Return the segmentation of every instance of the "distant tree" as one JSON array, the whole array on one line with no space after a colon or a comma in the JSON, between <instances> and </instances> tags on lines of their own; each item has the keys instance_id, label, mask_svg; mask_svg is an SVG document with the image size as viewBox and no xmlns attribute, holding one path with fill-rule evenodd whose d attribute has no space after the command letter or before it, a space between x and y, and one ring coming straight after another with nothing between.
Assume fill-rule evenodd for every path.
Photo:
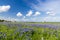
<instances>
[{"instance_id":1,"label":"distant tree","mask_svg":"<svg viewBox=\"0 0 60 40\"><path fill-rule=\"evenodd\" d=\"M4 22L6 20L0 20L0 22Z\"/></svg>"}]
</instances>

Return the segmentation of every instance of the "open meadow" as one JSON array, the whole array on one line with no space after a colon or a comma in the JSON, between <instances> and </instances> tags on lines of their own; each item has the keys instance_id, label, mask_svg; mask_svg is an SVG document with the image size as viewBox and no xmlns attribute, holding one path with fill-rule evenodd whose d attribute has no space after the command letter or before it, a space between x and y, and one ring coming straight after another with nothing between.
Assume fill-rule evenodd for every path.
<instances>
[{"instance_id":1,"label":"open meadow","mask_svg":"<svg viewBox=\"0 0 60 40\"><path fill-rule=\"evenodd\" d=\"M60 40L60 22L18 22L20 23L16 22L0 22L0 40Z\"/></svg>"}]
</instances>

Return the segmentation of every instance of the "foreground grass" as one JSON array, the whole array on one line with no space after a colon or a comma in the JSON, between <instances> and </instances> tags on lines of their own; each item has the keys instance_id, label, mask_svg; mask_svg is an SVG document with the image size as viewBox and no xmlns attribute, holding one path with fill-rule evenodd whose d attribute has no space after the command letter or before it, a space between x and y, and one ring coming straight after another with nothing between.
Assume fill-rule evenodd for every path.
<instances>
[{"instance_id":1,"label":"foreground grass","mask_svg":"<svg viewBox=\"0 0 60 40\"><path fill-rule=\"evenodd\" d=\"M5 25L0 25L0 40L60 40L60 30L51 28L47 28L39 27L34 27L23 25L22 28L14 26L15 27L9 27ZM28 31L22 30L19 29L25 29L23 28L27 29L25 28L30 29L31 27L31 30L26 30Z\"/></svg>"}]
</instances>

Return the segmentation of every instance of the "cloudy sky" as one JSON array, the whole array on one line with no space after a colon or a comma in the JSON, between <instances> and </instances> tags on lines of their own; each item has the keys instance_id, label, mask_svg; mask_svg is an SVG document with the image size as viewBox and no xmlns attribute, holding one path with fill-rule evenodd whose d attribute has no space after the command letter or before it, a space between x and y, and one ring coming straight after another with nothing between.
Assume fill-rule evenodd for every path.
<instances>
[{"instance_id":1,"label":"cloudy sky","mask_svg":"<svg viewBox=\"0 0 60 40\"><path fill-rule=\"evenodd\" d=\"M51 22L58 22L56 21L60 22L60 0L0 0L0 19L8 20L15 21L22 21L35 22L42 22L46 21Z\"/></svg>"}]
</instances>

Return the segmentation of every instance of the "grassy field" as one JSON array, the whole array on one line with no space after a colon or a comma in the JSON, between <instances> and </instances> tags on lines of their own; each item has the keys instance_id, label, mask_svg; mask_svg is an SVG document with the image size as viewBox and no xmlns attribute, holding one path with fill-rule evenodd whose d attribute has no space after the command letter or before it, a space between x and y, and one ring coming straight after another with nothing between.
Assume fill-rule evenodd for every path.
<instances>
[{"instance_id":1,"label":"grassy field","mask_svg":"<svg viewBox=\"0 0 60 40\"><path fill-rule=\"evenodd\" d=\"M18 23L14 22L16 23L12 23L4 22L6 23L2 22L4 23L0 23L0 40L60 40L60 24L59 26L60 22L38 22L40 23L36 22L26 22L28 23L24 22L22 23ZM53 27L53 28L52 29L52 27Z\"/></svg>"}]
</instances>

